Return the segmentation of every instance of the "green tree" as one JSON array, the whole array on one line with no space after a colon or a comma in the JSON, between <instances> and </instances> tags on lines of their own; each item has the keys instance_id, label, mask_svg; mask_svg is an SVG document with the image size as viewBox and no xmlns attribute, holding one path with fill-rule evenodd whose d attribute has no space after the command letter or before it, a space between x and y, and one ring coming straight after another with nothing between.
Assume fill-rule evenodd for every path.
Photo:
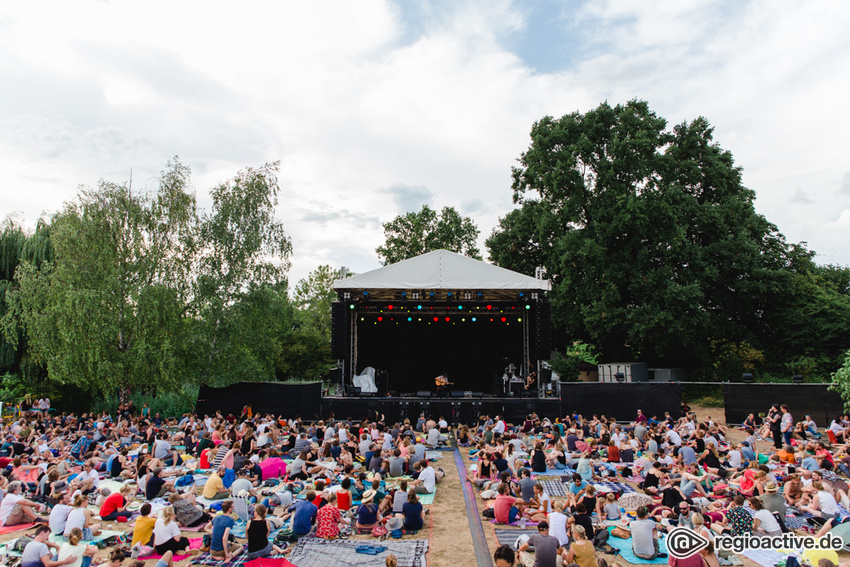
<instances>
[{"instance_id":1,"label":"green tree","mask_svg":"<svg viewBox=\"0 0 850 567\"><path fill-rule=\"evenodd\" d=\"M557 353L555 357L549 361L550 366L559 376L561 380L570 382L578 380L580 369L582 363L596 366L599 362L599 357L594 347L581 341L576 341L568 346L564 354Z\"/></svg>"},{"instance_id":2,"label":"green tree","mask_svg":"<svg viewBox=\"0 0 850 567\"><path fill-rule=\"evenodd\" d=\"M299 281L293 293L294 304L302 318L303 323L316 330L329 345L331 337L331 305L337 296L332 286L334 282L353 274L344 273L342 269L336 269L328 265L321 265L315 270L309 273L307 277Z\"/></svg>"},{"instance_id":3,"label":"green tree","mask_svg":"<svg viewBox=\"0 0 850 567\"><path fill-rule=\"evenodd\" d=\"M156 191L134 192L130 186L101 181L96 189L86 188L53 219L49 237L56 257L52 262L26 261L19 265L15 278L18 287L6 296L9 308L3 320L7 338L13 341L19 324L27 335L29 356L46 368L51 380L61 384L72 384L103 393L140 386L170 388L186 379L185 358L182 354L183 319L192 270L194 196L187 191L188 169L174 160L163 173ZM46 244L43 236L33 241L32 251L43 257Z\"/></svg>"},{"instance_id":4,"label":"green tree","mask_svg":"<svg viewBox=\"0 0 850 567\"><path fill-rule=\"evenodd\" d=\"M481 256L476 243L480 231L470 218L461 216L453 207L444 207L439 214L425 204L420 212L409 212L383 224L385 236L385 244L375 249L384 265L391 264L439 249L445 249L481 260Z\"/></svg>"},{"instance_id":5,"label":"green tree","mask_svg":"<svg viewBox=\"0 0 850 567\"><path fill-rule=\"evenodd\" d=\"M701 117L668 130L666 121L650 110L646 102L634 101L613 107L606 103L584 114L574 113L558 119L546 117L533 125L530 144L513 170L514 201L521 207L509 214L487 241L490 258L499 265L530 274L534 266L544 266L553 283L552 300L554 322L563 327L566 336L600 345L606 358L636 358L711 372L711 340L739 343L748 339L762 316L757 299L766 284L760 273L769 271L766 258L784 262L789 247L774 226L753 210L754 193L741 184L741 172L728 152L714 142L709 122Z\"/></svg>"},{"instance_id":6,"label":"green tree","mask_svg":"<svg viewBox=\"0 0 850 567\"><path fill-rule=\"evenodd\" d=\"M831 375L832 381L830 389L839 393L845 402L845 409L850 411L850 349L845 354L842 365Z\"/></svg>"},{"instance_id":7,"label":"green tree","mask_svg":"<svg viewBox=\"0 0 850 567\"><path fill-rule=\"evenodd\" d=\"M247 330L236 328L225 319L231 308L244 300L248 291L266 286L284 286L292 247L291 240L285 232L282 223L274 217L277 203L279 163L275 162L259 168L248 168L240 172L231 180L211 190L212 210L201 218L199 248L202 252L199 262L195 299L196 309L204 323L202 343L208 345L205 358L202 362L202 380L212 383L225 383L239 378L225 371L233 366L221 360L230 356Z\"/></svg>"}]
</instances>

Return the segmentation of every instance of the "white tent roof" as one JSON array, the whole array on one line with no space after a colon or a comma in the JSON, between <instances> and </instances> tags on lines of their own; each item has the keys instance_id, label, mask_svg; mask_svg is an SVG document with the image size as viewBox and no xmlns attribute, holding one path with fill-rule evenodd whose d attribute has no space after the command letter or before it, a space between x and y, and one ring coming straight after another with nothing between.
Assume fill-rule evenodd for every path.
<instances>
[{"instance_id":1,"label":"white tent roof","mask_svg":"<svg viewBox=\"0 0 850 567\"><path fill-rule=\"evenodd\" d=\"M441 249L371 271L336 281L332 287L337 290L348 289L435 289L502 290L550 290L549 281L541 280L502 268L449 251Z\"/></svg>"}]
</instances>

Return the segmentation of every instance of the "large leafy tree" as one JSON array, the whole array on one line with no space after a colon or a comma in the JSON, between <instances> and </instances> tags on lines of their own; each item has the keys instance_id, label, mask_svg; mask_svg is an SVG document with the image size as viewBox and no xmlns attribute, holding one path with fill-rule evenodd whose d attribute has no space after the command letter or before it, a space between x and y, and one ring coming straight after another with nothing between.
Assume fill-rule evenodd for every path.
<instances>
[{"instance_id":1,"label":"large leafy tree","mask_svg":"<svg viewBox=\"0 0 850 567\"><path fill-rule=\"evenodd\" d=\"M212 208L200 221L200 251L195 300L194 305L204 322L202 342L207 345L206 354L202 363L202 380L219 384L246 378L242 373L234 374L231 370L238 367L232 359L238 356L247 329L238 329L227 319L229 311L236 305L252 299L247 295L264 286L278 287L285 284L292 244L281 223L275 216L279 188L277 176L280 165L276 162L257 168L248 168L239 172L233 179L214 188L211 192ZM253 374L252 379L263 378Z\"/></svg>"},{"instance_id":2,"label":"large leafy tree","mask_svg":"<svg viewBox=\"0 0 850 567\"><path fill-rule=\"evenodd\" d=\"M105 393L141 385L168 388L186 380L186 364L182 351L183 319L192 269L194 197L188 190L188 169L175 160L163 173L156 191L134 192L131 186L102 181L96 189L86 188L53 219L49 239L55 253L54 262L22 262L16 274L17 290L7 295L9 310L4 320L7 331L18 322L27 333L29 354L48 371L51 380ZM34 242L34 249L45 244Z\"/></svg>"},{"instance_id":3,"label":"large leafy tree","mask_svg":"<svg viewBox=\"0 0 850 567\"><path fill-rule=\"evenodd\" d=\"M476 243L480 231L469 217L463 217L452 207L444 207L439 214L425 204L420 212L409 212L383 224L386 242L376 250L384 265L391 264L439 249L445 249L481 260L481 256Z\"/></svg>"},{"instance_id":4,"label":"large leafy tree","mask_svg":"<svg viewBox=\"0 0 850 567\"><path fill-rule=\"evenodd\" d=\"M554 285L552 299L555 322L566 330L566 335L600 345L607 360L636 358L695 369L710 368L713 344L742 342L750 338L764 310L757 297L770 280L771 262L785 263L789 247L773 225L753 210L754 193L742 185L740 168L735 165L731 154L714 142L709 122L702 117L669 129L665 120L651 111L646 102L636 101L612 107L606 103L584 114L574 113L558 118L546 117L533 125L530 144L513 170L514 202L521 206L507 215L487 241L491 259L501 266L531 274L535 266L544 266Z\"/></svg>"}]
</instances>

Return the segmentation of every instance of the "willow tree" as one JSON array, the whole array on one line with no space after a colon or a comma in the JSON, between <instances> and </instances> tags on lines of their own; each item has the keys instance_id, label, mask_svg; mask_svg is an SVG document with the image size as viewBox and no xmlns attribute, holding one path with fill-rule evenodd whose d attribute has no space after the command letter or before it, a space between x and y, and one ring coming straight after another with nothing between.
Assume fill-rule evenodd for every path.
<instances>
[{"instance_id":1,"label":"willow tree","mask_svg":"<svg viewBox=\"0 0 850 567\"><path fill-rule=\"evenodd\" d=\"M96 188L84 188L52 221L50 239L55 255L54 262L26 261L17 266L16 289L7 296L9 311L3 319L6 330L17 321L28 335L28 351L33 360L46 367L51 380L105 393L136 387L168 388L188 378L182 339L196 247L194 195L188 189L189 169L176 161L170 163L153 191L135 192L130 185L101 181ZM33 252L46 245L43 240L32 241Z\"/></svg>"}]
</instances>

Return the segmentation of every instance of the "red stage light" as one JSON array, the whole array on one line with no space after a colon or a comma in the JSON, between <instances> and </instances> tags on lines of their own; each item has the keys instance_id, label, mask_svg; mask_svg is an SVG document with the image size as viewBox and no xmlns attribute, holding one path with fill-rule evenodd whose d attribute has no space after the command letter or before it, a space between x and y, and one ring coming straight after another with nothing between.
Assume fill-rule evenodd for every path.
<instances>
[{"instance_id":1,"label":"red stage light","mask_svg":"<svg viewBox=\"0 0 850 567\"><path fill-rule=\"evenodd\" d=\"M449 317L445 317L445 321L448 322L452 319Z\"/></svg>"},{"instance_id":2,"label":"red stage light","mask_svg":"<svg viewBox=\"0 0 850 567\"><path fill-rule=\"evenodd\" d=\"M493 309L492 308L492 305L488 305L485 307L489 310Z\"/></svg>"},{"instance_id":3,"label":"red stage light","mask_svg":"<svg viewBox=\"0 0 850 567\"><path fill-rule=\"evenodd\" d=\"M383 318L379 316L378 319L378 321L382 321L383 319Z\"/></svg>"},{"instance_id":4,"label":"red stage light","mask_svg":"<svg viewBox=\"0 0 850 567\"><path fill-rule=\"evenodd\" d=\"M434 317L433 319L435 322L439 321L439 318L438 317Z\"/></svg>"},{"instance_id":5,"label":"red stage light","mask_svg":"<svg viewBox=\"0 0 850 567\"><path fill-rule=\"evenodd\" d=\"M388 305L388 309L391 310L393 309L393 305L389 304L391 305Z\"/></svg>"},{"instance_id":6,"label":"red stage light","mask_svg":"<svg viewBox=\"0 0 850 567\"><path fill-rule=\"evenodd\" d=\"M507 318L506 320L506 317L502 317L501 320L502 322L506 322Z\"/></svg>"}]
</instances>

